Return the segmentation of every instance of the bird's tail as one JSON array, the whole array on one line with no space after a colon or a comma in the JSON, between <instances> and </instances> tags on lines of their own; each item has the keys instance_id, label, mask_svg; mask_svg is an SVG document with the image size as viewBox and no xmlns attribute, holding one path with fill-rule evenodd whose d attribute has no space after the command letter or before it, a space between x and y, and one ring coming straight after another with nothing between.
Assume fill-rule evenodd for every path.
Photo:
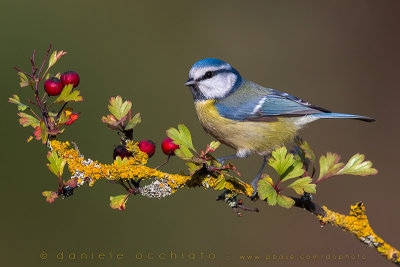
<instances>
[{"instance_id":1,"label":"bird's tail","mask_svg":"<svg viewBox=\"0 0 400 267\"><path fill-rule=\"evenodd\" d=\"M348 114L336 113L319 113L315 114L312 114L311 116L316 118L327 119L333 118L333 119L337 118L346 119L355 119L367 122L371 122L375 121L375 119L370 117L357 115Z\"/></svg>"}]
</instances>

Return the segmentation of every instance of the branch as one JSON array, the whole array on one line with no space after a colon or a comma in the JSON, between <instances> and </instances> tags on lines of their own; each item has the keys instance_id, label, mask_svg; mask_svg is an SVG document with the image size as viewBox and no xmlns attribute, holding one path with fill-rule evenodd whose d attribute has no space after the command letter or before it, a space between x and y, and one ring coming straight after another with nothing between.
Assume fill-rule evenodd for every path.
<instances>
[{"instance_id":1,"label":"branch","mask_svg":"<svg viewBox=\"0 0 400 267\"><path fill-rule=\"evenodd\" d=\"M400 251L391 246L387 243L384 240L374 233L365 214L365 207L363 203L359 202L354 205L352 205L348 216L330 210L325 206L321 207L311 201L309 197L305 196L300 198L293 198L295 202L294 206L303 208L315 215L322 225L329 224L340 227L354 235L357 239L371 247L375 248L378 252L380 254L393 263L400 266Z\"/></svg>"},{"instance_id":2,"label":"branch","mask_svg":"<svg viewBox=\"0 0 400 267\"><path fill-rule=\"evenodd\" d=\"M205 164L191 176L166 173L146 166L147 160L147 154L143 153L133 142L127 142L127 149L131 152L133 156L126 160L117 160L110 164L104 164L88 159L86 161L77 148L71 149L68 142L63 143L55 140L50 142L53 150L66 159L71 173L78 177L78 184L81 184L83 176L85 181L92 185L99 179L104 178L109 180L120 181L134 178L139 180L144 179L155 179L152 183L143 187L134 186L136 191L127 187L125 189L129 191L131 195L141 194L143 196L151 198L162 198L170 195L174 193L179 189L185 187L201 187L219 190L225 189L224 193L219 196L218 200L224 200L236 212L238 216L241 216L240 210L259 212L257 208L249 208L243 205L242 201L236 197L239 195L244 195L251 198L253 191L251 185L239 180L216 178L217 174L214 169ZM372 230L365 214L365 207L361 202L351 207L350 214L346 216L330 210L324 206L320 206L312 201L311 194L305 193L301 198L292 197L294 204L293 206L305 209L315 215L322 225L329 224L338 226L356 236L356 238L374 248L382 255L395 264L400 265L400 252L386 243L379 237ZM252 200L259 200L257 197Z\"/></svg>"}]
</instances>

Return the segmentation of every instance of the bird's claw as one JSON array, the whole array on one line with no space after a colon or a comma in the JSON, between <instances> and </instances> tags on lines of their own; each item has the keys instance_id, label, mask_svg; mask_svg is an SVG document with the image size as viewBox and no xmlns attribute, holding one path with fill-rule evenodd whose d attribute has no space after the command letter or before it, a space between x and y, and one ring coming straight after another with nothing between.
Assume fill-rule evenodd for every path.
<instances>
[{"instance_id":1,"label":"bird's claw","mask_svg":"<svg viewBox=\"0 0 400 267\"><path fill-rule=\"evenodd\" d=\"M256 180L255 178L251 183L251 185L253 189L253 193L250 197L250 198L252 201L256 201L259 197L258 196L257 185L256 185L258 181L258 179Z\"/></svg>"}]
</instances>

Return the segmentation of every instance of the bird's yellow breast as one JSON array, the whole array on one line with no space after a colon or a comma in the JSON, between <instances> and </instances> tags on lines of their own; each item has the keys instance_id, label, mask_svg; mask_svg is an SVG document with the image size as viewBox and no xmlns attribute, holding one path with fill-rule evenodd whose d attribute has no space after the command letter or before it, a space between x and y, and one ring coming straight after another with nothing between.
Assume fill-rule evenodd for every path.
<instances>
[{"instance_id":1,"label":"bird's yellow breast","mask_svg":"<svg viewBox=\"0 0 400 267\"><path fill-rule=\"evenodd\" d=\"M259 121L237 121L225 118L220 115L214 105L216 101L214 100L207 100L195 102L195 106L199 120L205 130L219 141L239 151L246 152L252 152L264 155L268 154L274 149L284 144L285 142L290 141L294 138L298 129L291 118L279 118L278 120L269 122Z\"/></svg>"}]
</instances>

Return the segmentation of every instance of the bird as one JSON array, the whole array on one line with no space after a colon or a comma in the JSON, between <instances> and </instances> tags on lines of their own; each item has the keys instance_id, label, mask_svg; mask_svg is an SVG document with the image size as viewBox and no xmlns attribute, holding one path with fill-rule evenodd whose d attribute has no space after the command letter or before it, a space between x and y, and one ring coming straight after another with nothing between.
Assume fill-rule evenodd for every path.
<instances>
[{"instance_id":1,"label":"bird","mask_svg":"<svg viewBox=\"0 0 400 267\"><path fill-rule=\"evenodd\" d=\"M194 63L189 72L189 79L183 84L191 88L195 109L200 123L206 132L222 143L236 150L236 154L218 158L222 166L226 160L248 157L251 153L263 156L263 162L256 176L251 183L254 197L257 193L257 183L273 150L291 141L297 136L297 132L307 124L320 119L355 119L368 122L374 121L375 119L365 116L338 113L334 113L326 109L311 104L301 99L283 92L261 86L242 77L238 71L225 61L215 58L206 58Z\"/></svg>"}]
</instances>

